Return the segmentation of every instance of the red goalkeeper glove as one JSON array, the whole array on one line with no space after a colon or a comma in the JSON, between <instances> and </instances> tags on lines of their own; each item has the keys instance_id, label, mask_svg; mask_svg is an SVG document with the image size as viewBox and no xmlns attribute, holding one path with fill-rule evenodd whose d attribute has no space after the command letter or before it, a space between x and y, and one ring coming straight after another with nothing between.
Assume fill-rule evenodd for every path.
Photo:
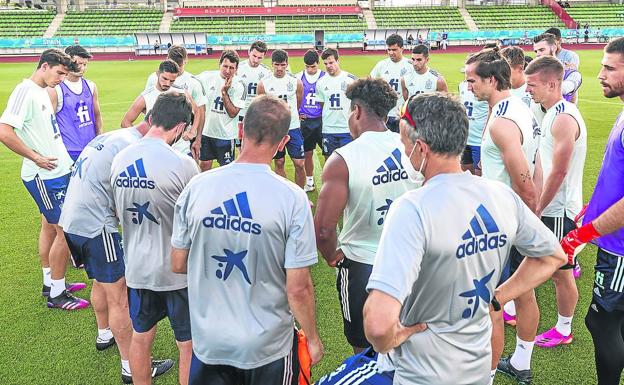
<instances>
[{"instance_id":1,"label":"red goalkeeper glove","mask_svg":"<svg viewBox=\"0 0 624 385\"><path fill-rule=\"evenodd\" d=\"M571 231L562 239L561 244L563 250L567 256L568 260L568 264L572 265L574 262L574 254L576 249L580 246L597 238L601 236L594 227L591 222L581 227Z\"/></svg>"}]
</instances>

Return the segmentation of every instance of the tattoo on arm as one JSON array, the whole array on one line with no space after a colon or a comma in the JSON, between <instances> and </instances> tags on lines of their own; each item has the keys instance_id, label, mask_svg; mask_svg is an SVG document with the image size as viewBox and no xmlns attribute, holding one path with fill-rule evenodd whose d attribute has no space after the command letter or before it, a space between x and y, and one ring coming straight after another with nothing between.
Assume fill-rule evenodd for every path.
<instances>
[{"instance_id":1,"label":"tattoo on arm","mask_svg":"<svg viewBox=\"0 0 624 385\"><path fill-rule=\"evenodd\" d=\"M531 180L531 175L529 170L528 170L525 172L520 174L523 183L528 181Z\"/></svg>"}]
</instances>

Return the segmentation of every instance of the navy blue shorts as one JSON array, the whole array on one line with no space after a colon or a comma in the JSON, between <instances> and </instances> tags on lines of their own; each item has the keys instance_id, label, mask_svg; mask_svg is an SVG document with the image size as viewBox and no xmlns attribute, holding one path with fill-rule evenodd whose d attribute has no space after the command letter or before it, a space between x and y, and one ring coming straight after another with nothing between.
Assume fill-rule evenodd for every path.
<instances>
[{"instance_id":1,"label":"navy blue shorts","mask_svg":"<svg viewBox=\"0 0 624 385\"><path fill-rule=\"evenodd\" d=\"M206 384L215 385L271 385L275 384L286 385L299 385L298 379L300 368L298 356L298 348L296 334L295 332L293 347L287 356L257 368L249 369L242 369L226 365L210 365L203 362L193 353L190 370L189 385L202 385Z\"/></svg>"},{"instance_id":2,"label":"navy blue shorts","mask_svg":"<svg viewBox=\"0 0 624 385\"><path fill-rule=\"evenodd\" d=\"M388 117L387 120L386 125L389 130L393 132L399 133L400 129L399 130L399 125L400 119L395 117Z\"/></svg>"},{"instance_id":3,"label":"navy blue shorts","mask_svg":"<svg viewBox=\"0 0 624 385\"><path fill-rule=\"evenodd\" d=\"M348 358L333 372L322 377L314 385L345 385L349 384L370 385L393 385L394 372L378 372L377 359L379 355L370 348L369 349Z\"/></svg>"},{"instance_id":4,"label":"navy blue shorts","mask_svg":"<svg viewBox=\"0 0 624 385\"><path fill-rule=\"evenodd\" d=\"M481 146L466 145L461 160L461 164L468 165L472 164L474 168L478 170L482 168L480 166L481 150Z\"/></svg>"},{"instance_id":5,"label":"navy blue shorts","mask_svg":"<svg viewBox=\"0 0 624 385\"><path fill-rule=\"evenodd\" d=\"M368 295L366 288L372 269L372 265L358 262L349 259L345 257L337 266L338 272L336 283L343 319L344 333L346 338L350 345L361 348L365 348L371 346L365 336L363 322L363 308Z\"/></svg>"},{"instance_id":6,"label":"navy blue shorts","mask_svg":"<svg viewBox=\"0 0 624 385\"><path fill-rule=\"evenodd\" d=\"M610 253L602 249L598 249L597 256L597 261L595 267L595 276L593 292L593 301L597 303L609 312L616 310L624 311L624 257L618 256Z\"/></svg>"},{"instance_id":7,"label":"navy blue shorts","mask_svg":"<svg viewBox=\"0 0 624 385\"><path fill-rule=\"evenodd\" d=\"M559 241L560 241L571 231L577 228L576 223L571 219L567 217L552 217L542 216L541 219L544 224L553 232ZM573 269L575 264L569 264L565 263L559 270L566 270ZM575 261L576 263L576 256Z\"/></svg>"},{"instance_id":8,"label":"navy blue shorts","mask_svg":"<svg viewBox=\"0 0 624 385\"><path fill-rule=\"evenodd\" d=\"M235 150L235 139L227 140L214 138L202 135L201 142L200 155L199 159L202 161L216 160L221 166L229 164L234 160Z\"/></svg>"},{"instance_id":9,"label":"navy blue shorts","mask_svg":"<svg viewBox=\"0 0 624 385\"><path fill-rule=\"evenodd\" d=\"M303 139L305 152L313 151L317 145L322 148L322 117L316 118L307 118L300 121L301 128Z\"/></svg>"},{"instance_id":10,"label":"navy blue shorts","mask_svg":"<svg viewBox=\"0 0 624 385\"><path fill-rule=\"evenodd\" d=\"M64 202L66 190L68 185L71 173L57 178L45 180L36 175L34 179L30 181L23 181L23 183L37 205L41 214L45 217L48 223L53 224L58 224L61 212L61 208Z\"/></svg>"},{"instance_id":11,"label":"navy blue shorts","mask_svg":"<svg viewBox=\"0 0 624 385\"><path fill-rule=\"evenodd\" d=\"M304 159L304 144L303 139L302 132L300 128L299 128L289 130L288 135L290 136L290 140L287 143L284 151L278 151L274 157L274 159L284 159L287 150L289 155L293 159Z\"/></svg>"},{"instance_id":12,"label":"navy blue shorts","mask_svg":"<svg viewBox=\"0 0 624 385\"><path fill-rule=\"evenodd\" d=\"M84 263L88 277L102 283L114 283L125 276L125 265L121 237L119 233L109 233L105 231L93 238L89 238L69 233L65 233L65 237L74 260L75 265L79 266Z\"/></svg>"},{"instance_id":13,"label":"navy blue shorts","mask_svg":"<svg viewBox=\"0 0 624 385\"><path fill-rule=\"evenodd\" d=\"M327 157L331 155L335 150L349 143L353 140L351 134L347 133L335 134L328 134L322 133L322 151L323 155Z\"/></svg>"},{"instance_id":14,"label":"navy blue shorts","mask_svg":"<svg viewBox=\"0 0 624 385\"><path fill-rule=\"evenodd\" d=\"M191 328L188 298L188 293L186 288L177 290L159 292L146 289L138 289L128 288L128 293L129 311L132 322L133 328L136 332L143 333L149 331L161 320L168 316L176 340L182 342L191 340Z\"/></svg>"}]
</instances>

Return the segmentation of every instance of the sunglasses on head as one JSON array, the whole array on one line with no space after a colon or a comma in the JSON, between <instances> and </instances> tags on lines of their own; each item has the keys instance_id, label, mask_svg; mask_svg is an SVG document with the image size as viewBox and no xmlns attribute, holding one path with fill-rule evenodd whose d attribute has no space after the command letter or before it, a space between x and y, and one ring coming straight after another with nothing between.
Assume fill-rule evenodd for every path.
<instances>
[{"instance_id":1,"label":"sunglasses on head","mask_svg":"<svg viewBox=\"0 0 624 385\"><path fill-rule=\"evenodd\" d=\"M409 124L413 127L416 127L414 120L409 112L408 107L409 103L418 95L412 95L412 96L408 98L408 99L403 105L400 110L400 118L403 119L407 120Z\"/></svg>"}]
</instances>

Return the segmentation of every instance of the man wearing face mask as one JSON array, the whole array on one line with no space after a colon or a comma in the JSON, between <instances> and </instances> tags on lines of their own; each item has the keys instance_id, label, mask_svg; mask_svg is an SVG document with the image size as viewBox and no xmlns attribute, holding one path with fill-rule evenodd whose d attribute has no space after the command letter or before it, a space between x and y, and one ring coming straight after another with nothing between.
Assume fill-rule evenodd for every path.
<instances>
[{"instance_id":1,"label":"man wearing face mask","mask_svg":"<svg viewBox=\"0 0 624 385\"><path fill-rule=\"evenodd\" d=\"M370 345L364 334L362 314L363 305L367 297L366 286L387 212L393 201L404 193L416 187L415 183L410 183L404 167L406 162L399 135L389 130L385 124L386 117L396 104L397 94L383 78L367 78L356 81L347 88L346 95L351 101L349 120L349 128L354 141L335 151L328 159L323 170L323 184L319 195L315 217L315 225L318 248L329 265L338 267L337 288L342 311L345 336L356 354ZM343 227L338 237L336 227L342 215Z\"/></svg>"},{"instance_id":2,"label":"man wearing face mask","mask_svg":"<svg viewBox=\"0 0 624 385\"><path fill-rule=\"evenodd\" d=\"M116 155L111 166L110 179L113 190L114 205L123 229L126 267L125 272L126 282L129 289L128 299L130 316L134 331L130 348L130 365L134 384L149 384L151 379L150 355L157 323L166 316L169 318L180 353L179 362L180 384L187 384L192 351L186 275L175 274L171 270L171 237L173 226L173 215L175 202L185 186L199 171L193 159L170 148L182 135L192 118L192 105L184 94L168 93L160 96L152 110L151 127L144 138L127 147Z\"/></svg>"},{"instance_id":3,"label":"man wearing face mask","mask_svg":"<svg viewBox=\"0 0 624 385\"><path fill-rule=\"evenodd\" d=\"M499 312L501 304L535 287L549 277L566 259L555 237L508 186L461 171L459 159L467 140L469 124L464 107L453 97L438 92L415 97L402 109L400 131L406 154L411 154L403 163L408 174L424 182L423 187L406 193L394 202L387 217L368 284L369 295L364 308L364 325L366 336L376 351L389 354L381 357L380 365L390 362L395 369L394 384L487 384L490 380L488 372L491 362L490 332L490 301L494 311ZM515 275L497 289L496 284L508 259L512 244L529 257Z\"/></svg>"},{"instance_id":4,"label":"man wearing face mask","mask_svg":"<svg viewBox=\"0 0 624 385\"><path fill-rule=\"evenodd\" d=\"M478 99L488 101L491 112L484 131L481 150L482 175L486 178L499 181L511 187L531 210L535 210L537 206L538 194L541 183L538 179L542 169L536 162L540 133L539 126L530 109L522 100L511 95L511 69L507 60L498 52L492 49L486 49L467 58L465 75L468 86ZM517 337L516 348L512 356L505 358L498 362L504 346L504 325L498 319L494 320L494 330L492 336L493 353L492 358L492 378L497 369L522 382L531 383L532 377L530 366L532 351L539 321L539 311L534 292L531 290L514 300L517 316ZM511 275L517 270L523 259L523 255L512 247L510 269ZM537 186L534 182L534 175L538 175Z\"/></svg>"}]
</instances>

